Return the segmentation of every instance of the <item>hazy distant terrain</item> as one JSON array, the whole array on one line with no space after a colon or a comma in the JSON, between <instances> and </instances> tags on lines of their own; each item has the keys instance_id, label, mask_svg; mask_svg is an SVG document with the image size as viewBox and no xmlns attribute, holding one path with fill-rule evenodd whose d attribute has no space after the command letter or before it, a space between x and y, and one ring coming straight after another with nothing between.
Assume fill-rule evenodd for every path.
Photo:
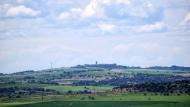
<instances>
[{"instance_id":1,"label":"hazy distant terrain","mask_svg":"<svg viewBox=\"0 0 190 107\"><path fill-rule=\"evenodd\" d=\"M0 106L10 106L12 105L17 107L28 106L36 107L41 106L72 106L74 107L79 105L82 107L83 105L96 106L100 106L119 105L122 107L129 105L136 107L141 106L154 106L162 107L170 105L171 106L183 106L185 107L189 105L190 85L190 71L188 67L181 67L177 66L167 67L153 67L147 68L135 67L131 67L123 66L115 64L88 64L84 65L81 65L70 67L55 68L37 71L30 70L26 71L9 74L0 74L0 99L1 103ZM93 103L93 101L105 101L103 102ZM127 102L120 102L125 101Z\"/></svg>"}]
</instances>

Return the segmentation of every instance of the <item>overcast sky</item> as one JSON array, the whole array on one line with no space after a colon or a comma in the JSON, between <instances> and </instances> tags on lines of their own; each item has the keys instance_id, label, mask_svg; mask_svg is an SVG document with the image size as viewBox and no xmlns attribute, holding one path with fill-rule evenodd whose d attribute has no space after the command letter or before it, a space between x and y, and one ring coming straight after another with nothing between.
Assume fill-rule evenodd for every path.
<instances>
[{"instance_id":1,"label":"overcast sky","mask_svg":"<svg viewBox=\"0 0 190 107\"><path fill-rule=\"evenodd\" d=\"M142 67L159 65L166 66L175 65L190 66L190 0L0 0L0 72L7 73L15 72L32 69L36 70L50 68L50 64L52 61L54 67L71 66L79 64L92 63L96 61L100 63L115 63L130 66L142 66Z\"/></svg>"}]
</instances>

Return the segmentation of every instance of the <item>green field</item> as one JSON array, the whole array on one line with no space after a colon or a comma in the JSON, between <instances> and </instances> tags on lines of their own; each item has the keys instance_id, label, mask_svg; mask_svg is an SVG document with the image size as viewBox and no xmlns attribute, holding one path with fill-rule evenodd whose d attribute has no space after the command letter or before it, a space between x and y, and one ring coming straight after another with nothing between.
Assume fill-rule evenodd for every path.
<instances>
[{"instance_id":1,"label":"green field","mask_svg":"<svg viewBox=\"0 0 190 107\"><path fill-rule=\"evenodd\" d=\"M113 101L115 102L109 101L84 101L86 102L82 101L64 101L66 102L60 101L56 101L52 102L48 102L32 104L15 105L9 106L10 107L189 107L188 103L184 103L170 102L154 101Z\"/></svg>"},{"instance_id":2,"label":"green field","mask_svg":"<svg viewBox=\"0 0 190 107\"><path fill-rule=\"evenodd\" d=\"M85 86L87 87L83 86L47 86L44 88L56 90L62 92L66 92L70 90L73 91L83 91L88 89L89 90L104 91L108 90L112 90L113 86Z\"/></svg>"},{"instance_id":3,"label":"green field","mask_svg":"<svg viewBox=\"0 0 190 107\"><path fill-rule=\"evenodd\" d=\"M17 99L13 99L8 101L5 101L0 103L0 107L117 107L115 106L122 107L189 107L190 103L190 96L185 95L177 96L174 95L168 96L153 95L149 94L146 96L140 93L135 94L133 93L126 93L124 94L118 94L98 95L94 95L92 96L96 99L93 100L89 99L89 95L50 95L44 96L43 103L41 100L41 96L30 96Z\"/></svg>"}]
</instances>

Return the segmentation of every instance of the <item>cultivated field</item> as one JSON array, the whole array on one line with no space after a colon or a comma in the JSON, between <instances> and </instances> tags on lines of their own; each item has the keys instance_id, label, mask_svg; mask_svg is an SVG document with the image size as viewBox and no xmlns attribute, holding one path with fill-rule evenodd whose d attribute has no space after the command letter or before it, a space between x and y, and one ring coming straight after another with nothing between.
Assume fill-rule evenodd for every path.
<instances>
[{"instance_id":1,"label":"cultivated field","mask_svg":"<svg viewBox=\"0 0 190 107\"><path fill-rule=\"evenodd\" d=\"M0 107L54 107L90 107L117 107L115 106L122 107L189 107L190 101L190 96L185 95L175 96L177 95L166 96L154 95L150 93L146 95L146 96L141 93L126 93L124 94L119 94L99 95L90 95L90 96L95 98L93 99L89 99L89 95L49 95L43 97L43 101L42 102L41 96L30 96L22 98L16 99L14 99L0 103Z\"/></svg>"}]
</instances>

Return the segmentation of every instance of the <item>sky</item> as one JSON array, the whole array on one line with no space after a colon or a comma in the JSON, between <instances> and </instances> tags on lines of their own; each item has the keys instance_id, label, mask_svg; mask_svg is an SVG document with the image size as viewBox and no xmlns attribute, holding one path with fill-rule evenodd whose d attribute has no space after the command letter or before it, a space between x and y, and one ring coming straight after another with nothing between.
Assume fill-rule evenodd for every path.
<instances>
[{"instance_id":1,"label":"sky","mask_svg":"<svg viewBox=\"0 0 190 107\"><path fill-rule=\"evenodd\" d=\"M163 66L179 65L180 66L190 66L190 0L0 0L0 73L9 73L27 70L37 70L50 68L50 63L54 67L74 66L80 64L91 64L96 62L101 63L115 63L128 66L140 66L145 67L158 65Z\"/></svg>"}]
</instances>

